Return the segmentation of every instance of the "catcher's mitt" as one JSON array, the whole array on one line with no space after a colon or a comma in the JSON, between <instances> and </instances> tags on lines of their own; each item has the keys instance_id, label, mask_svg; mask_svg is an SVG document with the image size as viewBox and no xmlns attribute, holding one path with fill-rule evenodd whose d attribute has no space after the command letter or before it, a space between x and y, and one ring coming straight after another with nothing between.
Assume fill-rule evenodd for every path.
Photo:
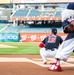
<instances>
[{"instance_id":1,"label":"catcher's mitt","mask_svg":"<svg viewBox=\"0 0 74 75\"><path fill-rule=\"evenodd\" d=\"M72 24L70 24L64 27L64 33L67 33L74 32L74 25Z\"/></svg>"}]
</instances>

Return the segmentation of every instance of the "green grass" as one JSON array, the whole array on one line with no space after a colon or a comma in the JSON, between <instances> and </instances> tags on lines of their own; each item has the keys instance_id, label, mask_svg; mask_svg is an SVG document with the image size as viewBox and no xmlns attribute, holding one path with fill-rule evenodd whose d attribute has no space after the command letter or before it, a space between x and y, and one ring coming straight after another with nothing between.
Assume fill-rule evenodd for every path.
<instances>
[{"instance_id":1,"label":"green grass","mask_svg":"<svg viewBox=\"0 0 74 75\"><path fill-rule=\"evenodd\" d=\"M0 48L0 54L39 54L39 52L40 48L38 47L39 43L40 42L21 42L23 43L19 42L0 42L0 44L8 45L11 46L15 46L17 48ZM71 54L74 55L74 52Z\"/></svg>"},{"instance_id":2,"label":"green grass","mask_svg":"<svg viewBox=\"0 0 74 75\"><path fill-rule=\"evenodd\" d=\"M2 42L4 43L0 43L1 44L3 44L11 46L15 46L17 48L0 48L0 54L39 54L39 46L38 48L39 43L37 42L21 42L23 43L19 42Z\"/></svg>"},{"instance_id":3,"label":"green grass","mask_svg":"<svg viewBox=\"0 0 74 75\"><path fill-rule=\"evenodd\" d=\"M72 52L73 57L74 56L74 52Z\"/></svg>"},{"instance_id":4,"label":"green grass","mask_svg":"<svg viewBox=\"0 0 74 75\"><path fill-rule=\"evenodd\" d=\"M0 30L4 28L6 25L0 24Z\"/></svg>"}]
</instances>

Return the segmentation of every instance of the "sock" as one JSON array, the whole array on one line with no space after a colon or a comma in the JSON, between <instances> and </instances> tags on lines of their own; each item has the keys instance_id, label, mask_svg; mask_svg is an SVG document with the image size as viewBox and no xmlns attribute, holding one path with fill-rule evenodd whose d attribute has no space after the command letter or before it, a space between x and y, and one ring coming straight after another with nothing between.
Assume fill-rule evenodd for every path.
<instances>
[{"instance_id":1,"label":"sock","mask_svg":"<svg viewBox=\"0 0 74 75\"><path fill-rule=\"evenodd\" d=\"M60 65L60 59L57 58L55 62L57 64L55 65Z\"/></svg>"}]
</instances>

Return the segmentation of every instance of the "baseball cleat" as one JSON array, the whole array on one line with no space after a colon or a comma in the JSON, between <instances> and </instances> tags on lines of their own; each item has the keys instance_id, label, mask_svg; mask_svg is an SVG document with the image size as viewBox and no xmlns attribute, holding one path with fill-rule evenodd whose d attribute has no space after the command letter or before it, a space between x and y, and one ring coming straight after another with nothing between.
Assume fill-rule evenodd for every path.
<instances>
[{"instance_id":1,"label":"baseball cleat","mask_svg":"<svg viewBox=\"0 0 74 75\"><path fill-rule=\"evenodd\" d=\"M47 64L47 62L42 63L45 64Z\"/></svg>"},{"instance_id":2,"label":"baseball cleat","mask_svg":"<svg viewBox=\"0 0 74 75\"><path fill-rule=\"evenodd\" d=\"M51 71L62 71L61 66L60 65L56 65L56 63L50 63L50 67L48 67L48 70Z\"/></svg>"}]
</instances>

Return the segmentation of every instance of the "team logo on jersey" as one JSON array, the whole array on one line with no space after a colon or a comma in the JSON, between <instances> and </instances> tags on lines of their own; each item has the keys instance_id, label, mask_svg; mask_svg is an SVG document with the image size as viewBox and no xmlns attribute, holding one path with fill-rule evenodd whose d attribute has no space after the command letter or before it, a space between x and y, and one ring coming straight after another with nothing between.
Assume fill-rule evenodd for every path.
<instances>
[{"instance_id":1,"label":"team logo on jersey","mask_svg":"<svg viewBox=\"0 0 74 75\"><path fill-rule=\"evenodd\" d=\"M74 25L74 17L70 17L69 19L68 17L68 21L73 25Z\"/></svg>"},{"instance_id":2,"label":"team logo on jersey","mask_svg":"<svg viewBox=\"0 0 74 75\"><path fill-rule=\"evenodd\" d=\"M56 36L49 36L48 41L48 43L55 43L56 41Z\"/></svg>"}]
</instances>

